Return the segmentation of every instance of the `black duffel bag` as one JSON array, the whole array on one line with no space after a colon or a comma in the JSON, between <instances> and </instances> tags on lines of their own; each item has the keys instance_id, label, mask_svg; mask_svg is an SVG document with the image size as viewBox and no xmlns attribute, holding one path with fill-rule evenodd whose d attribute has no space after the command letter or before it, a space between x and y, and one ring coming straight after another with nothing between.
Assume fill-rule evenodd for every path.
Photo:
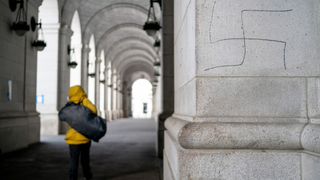
<instances>
[{"instance_id":1,"label":"black duffel bag","mask_svg":"<svg viewBox=\"0 0 320 180\"><path fill-rule=\"evenodd\" d=\"M59 112L59 119L68 123L75 130L89 139L91 139L96 142L105 135L106 131L107 131L106 120L100 117L95 114L88 108L82 105L74 103L75 102L68 102Z\"/></svg>"}]
</instances>

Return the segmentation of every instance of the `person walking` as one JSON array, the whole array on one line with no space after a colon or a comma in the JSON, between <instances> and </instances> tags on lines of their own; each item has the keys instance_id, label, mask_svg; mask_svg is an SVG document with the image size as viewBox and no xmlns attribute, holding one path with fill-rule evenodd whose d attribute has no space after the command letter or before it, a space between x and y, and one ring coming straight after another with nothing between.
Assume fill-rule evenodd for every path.
<instances>
[{"instance_id":1,"label":"person walking","mask_svg":"<svg viewBox=\"0 0 320 180\"><path fill-rule=\"evenodd\" d=\"M68 131L67 131L65 139L67 144L69 144L70 156L70 168L69 172L70 176L70 180L77 180L78 174L78 170L79 158L81 155L81 164L83 172L83 179L85 180L89 180L92 178L92 174L90 168L90 152L91 140L79 133L68 124ZM81 86L77 85L77 86L70 87L69 92L69 102L79 103L84 106L88 108L95 114L97 114L97 112L96 108L90 101L87 97L87 95Z\"/></svg>"}]
</instances>

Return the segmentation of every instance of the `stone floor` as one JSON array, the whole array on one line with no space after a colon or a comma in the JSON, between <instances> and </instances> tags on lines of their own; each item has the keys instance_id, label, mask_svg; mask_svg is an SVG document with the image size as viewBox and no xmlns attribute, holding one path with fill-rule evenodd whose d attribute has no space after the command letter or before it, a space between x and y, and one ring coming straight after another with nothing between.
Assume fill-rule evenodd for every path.
<instances>
[{"instance_id":1,"label":"stone floor","mask_svg":"<svg viewBox=\"0 0 320 180\"><path fill-rule=\"evenodd\" d=\"M162 161L155 156L155 141L156 137L155 122L150 119L121 119L108 123L108 131L105 137L102 138L99 143L92 142L91 153L91 166L94 177L93 179L102 180L162 180ZM60 136L45 136L41 137L41 143L31 145L29 148L2 155L0 163L0 179L7 180L61 180L68 179L69 157L69 152L68 145L65 143L63 134ZM81 167L79 170L79 179L82 179Z\"/></svg>"}]
</instances>

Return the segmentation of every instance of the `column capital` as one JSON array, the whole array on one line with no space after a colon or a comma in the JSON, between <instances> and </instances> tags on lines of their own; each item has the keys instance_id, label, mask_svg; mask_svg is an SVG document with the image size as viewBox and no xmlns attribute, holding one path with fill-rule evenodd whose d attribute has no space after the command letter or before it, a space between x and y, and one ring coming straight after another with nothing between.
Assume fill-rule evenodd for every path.
<instances>
[{"instance_id":1,"label":"column capital","mask_svg":"<svg viewBox=\"0 0 320 180\"><path fill-rule=\"evenodd\" d=\"M71 30L69 25L63 24L61 24L60 27L60 33L67 35L69 37L71 37L73 35L73 31Z\"/></svg>"},{"instance_id":2,"label":"column capital","mask_svg":"<svg viewBox=\"0 0 320 180\"><path fill-rule=\"evenodd\" d=\"M86 52L87 53L88 53L92 50L91 49L88 44L82 44L82 50Z\"/></svg>"},{"instance_id":3,"label":"column capital","mask_svg":"<svg viewBox=\"0 0 320 180\"><path fill-rule=\"evenodd\" d=\"M82 48L85 49L90 49L89 45L87 44L82 44Z\"/></svg>"}]
</instances>

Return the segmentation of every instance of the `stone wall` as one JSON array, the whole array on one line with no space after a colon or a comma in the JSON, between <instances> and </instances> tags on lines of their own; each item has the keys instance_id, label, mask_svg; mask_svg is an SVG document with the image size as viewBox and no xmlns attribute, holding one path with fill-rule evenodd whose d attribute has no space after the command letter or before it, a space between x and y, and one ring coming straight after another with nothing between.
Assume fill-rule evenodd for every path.
<instances>
[{"instance_id":1,"label":"stone wall","mask_svg":"<svg viewBox=\"0 0 320 180\"><path fill-rule=\"evenodd\" d=\"M0 43L0 125L0 151L4 153L27 147L29 144L39 142L40 138L40 122L39 115L36 111L36 94L37 60L37 49L31 46L36 37L36 33L30 30L25 36L19 36L11 28L13 22L15 21L19 7L13 13L9 7L9 1L5 0L0 0L0 7L1 16ZM25 9L27 13L27 21L29 25L32 16L38 19L38 8L41 4L40 0L25 2ZM8 92L8 81L12 80L12 100L8 100L7 94Z\"/></svg>"},{"instance_id":2,"label":"stone wall","mask_svg":"<svg viewBox=\"0 0 320 180\"><path fill-rule=\"evenodd\" d=\"M166 120L165 153L165 179L319 179L320 175L316 169L320 167L319 158L319 104L319 73L318 24L319 2L314 0L276 1L238 1L234 0L220 1L191 0L185 1L177 0L174 7L175 96L175 111L172 117Z\"/></svg>"}]
</instances>

